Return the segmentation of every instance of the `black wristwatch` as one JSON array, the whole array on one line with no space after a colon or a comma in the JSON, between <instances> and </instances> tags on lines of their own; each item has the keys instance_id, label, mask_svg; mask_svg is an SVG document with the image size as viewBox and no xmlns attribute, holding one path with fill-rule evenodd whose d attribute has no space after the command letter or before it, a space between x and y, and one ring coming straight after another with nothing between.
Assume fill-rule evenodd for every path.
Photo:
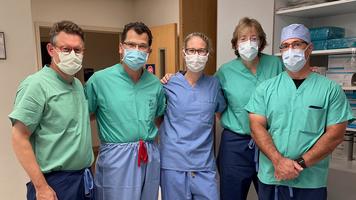
<instances>
[{"instance_id":1,"label":"black wristwatch","mask_svg":"<svg viewBox=\"0 0 356 200\"><path fill-rule=\"evenodd\" d=\"M301 157L294 160L304 169L307 168L306 163L305 165L305 160Z\"/></svg>"}]
</instances>

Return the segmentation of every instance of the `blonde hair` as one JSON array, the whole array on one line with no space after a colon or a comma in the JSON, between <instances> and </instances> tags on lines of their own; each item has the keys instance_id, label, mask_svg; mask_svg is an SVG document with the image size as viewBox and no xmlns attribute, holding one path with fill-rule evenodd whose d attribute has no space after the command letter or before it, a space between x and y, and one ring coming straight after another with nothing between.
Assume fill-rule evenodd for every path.
<instances>
[{"instance_id":1,"label":"blonde hair","mask_svg":"<svg viewBox=\"0 0 356 200\"><path fill-rule=\"evenodd\" d=\"M194 37L198 37L202 39L205 43L206 44L206 48L210 54L211 51L212 53L212 49L210 39L204 34L200 32L195 32L191 33L186 36L184 40L184 44L183 49L186 49L188 41L192 38Z\"/></svg>"}]
</instances>

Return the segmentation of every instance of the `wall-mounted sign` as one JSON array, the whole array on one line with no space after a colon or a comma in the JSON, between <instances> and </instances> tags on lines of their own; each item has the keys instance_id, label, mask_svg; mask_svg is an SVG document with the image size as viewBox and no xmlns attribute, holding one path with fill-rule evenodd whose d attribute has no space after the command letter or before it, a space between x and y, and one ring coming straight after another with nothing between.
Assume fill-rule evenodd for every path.
<instances>
[{"instance_id":1,"label":"wall-mounted sign","mask_svg":"<svg viewBox=\"0 0 356 200\"><path fill-rule=\"evenodd\" d=\"M155 74L155 64L146 64L145 67L147 71L153 74Z\"/></svg>"}]
</instances>

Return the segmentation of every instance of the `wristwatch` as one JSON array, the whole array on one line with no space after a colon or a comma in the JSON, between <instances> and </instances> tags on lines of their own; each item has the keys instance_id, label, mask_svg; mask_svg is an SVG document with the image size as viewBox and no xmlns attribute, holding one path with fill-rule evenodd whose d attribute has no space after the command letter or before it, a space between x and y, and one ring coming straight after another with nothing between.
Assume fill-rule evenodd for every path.
<instances>
[{"instance_id":1,"label":"wristwatch","mask_svg":"<svg viewBox=\"0 0 356 200\"><path fill-rule=\"evenodd\" d=\"M305 160L301 157L298 158L294 160L304 169L307 168L306 163L305 165Z\"/></svg>"}]
</instances>

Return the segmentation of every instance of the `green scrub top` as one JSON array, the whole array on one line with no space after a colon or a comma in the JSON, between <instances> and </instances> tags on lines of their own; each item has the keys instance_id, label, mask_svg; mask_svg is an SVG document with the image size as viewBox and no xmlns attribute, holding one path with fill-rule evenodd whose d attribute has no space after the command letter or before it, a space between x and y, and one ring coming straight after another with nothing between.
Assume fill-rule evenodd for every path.
<instances>
[{"instance_id":1,"label":"green scrub top","mask_svg":"<svg viewBox=\"0 0 356 200\"><path fill-rule=\"evenodd\" d=\"M257 89L246 107L247 111L266 117L268 131L277 149L283 156L291 159L295 159L303 155L313 146L326 130L326 127L347 121L353 120L352 111L344 93L340 86L325 77L315 73L311 73L297 89L294 83L286 71L277 76L263 83ZM274 169L270 160L261 152L259 161L260 165L258 176L261 182L266 184L283 185L300 188L315 188L326 187L329 161L329 156L316 164L303 170L297 178L289 181L277 181L274 176Z\"/></svg>"},{"instance_id":2,"label":"green scrub top","mask_svg":"<svg viewBox=\"0 0 356 200\"><path fill-rule=\"evenodd\" d=\"M221 117L221 123L222 127L243 135L250 135L250 131L248 114L244 108L255 89L261 82L276 76L283 71L283 66L280 58L270 55L262 54L258 65L256 74L253 74L242 62L241 58L235 59L221 66L217 72L216 75L220 82L225 97L227 102L227 107Z\"/></svg>"},{"instance_id":3,"label":"green scrub top","mask_svg":"<svg viewBox=\"0 0 356 200\"><path fill-rule=\"evenodd\" d=\"M45 66L38 72L25 79L20 85L17 91L14 108L9 117L13 124L17 120L22 122L31 131L30 141L38 163L43 173L54 171L71 170L79 170L90 166L93 161L93 156L88 106L83 90L83 88L79 80L75 78L71 84L64 81L52 68Z\"/></svg>"},{"instance_id":4,"label":"green scrub top","mask_svg":"<svg viewBox=\"0 0 356 200\"><path fill-rule=\"evenodd\" d=\"M152 74L144 70L139 81L135 84L126 72L121 64L116 65L97 72L90 78L86 84L85 89L86 96L88 100L90 113L95 113L98 125L100 139L102 143L120 143L135 142L141 139L148 141L154 140L157 134L157 129L154 122L156 117L163 115L165 108L165 98L162 86L159 80Z\"/></svg>"}]
</instances>

